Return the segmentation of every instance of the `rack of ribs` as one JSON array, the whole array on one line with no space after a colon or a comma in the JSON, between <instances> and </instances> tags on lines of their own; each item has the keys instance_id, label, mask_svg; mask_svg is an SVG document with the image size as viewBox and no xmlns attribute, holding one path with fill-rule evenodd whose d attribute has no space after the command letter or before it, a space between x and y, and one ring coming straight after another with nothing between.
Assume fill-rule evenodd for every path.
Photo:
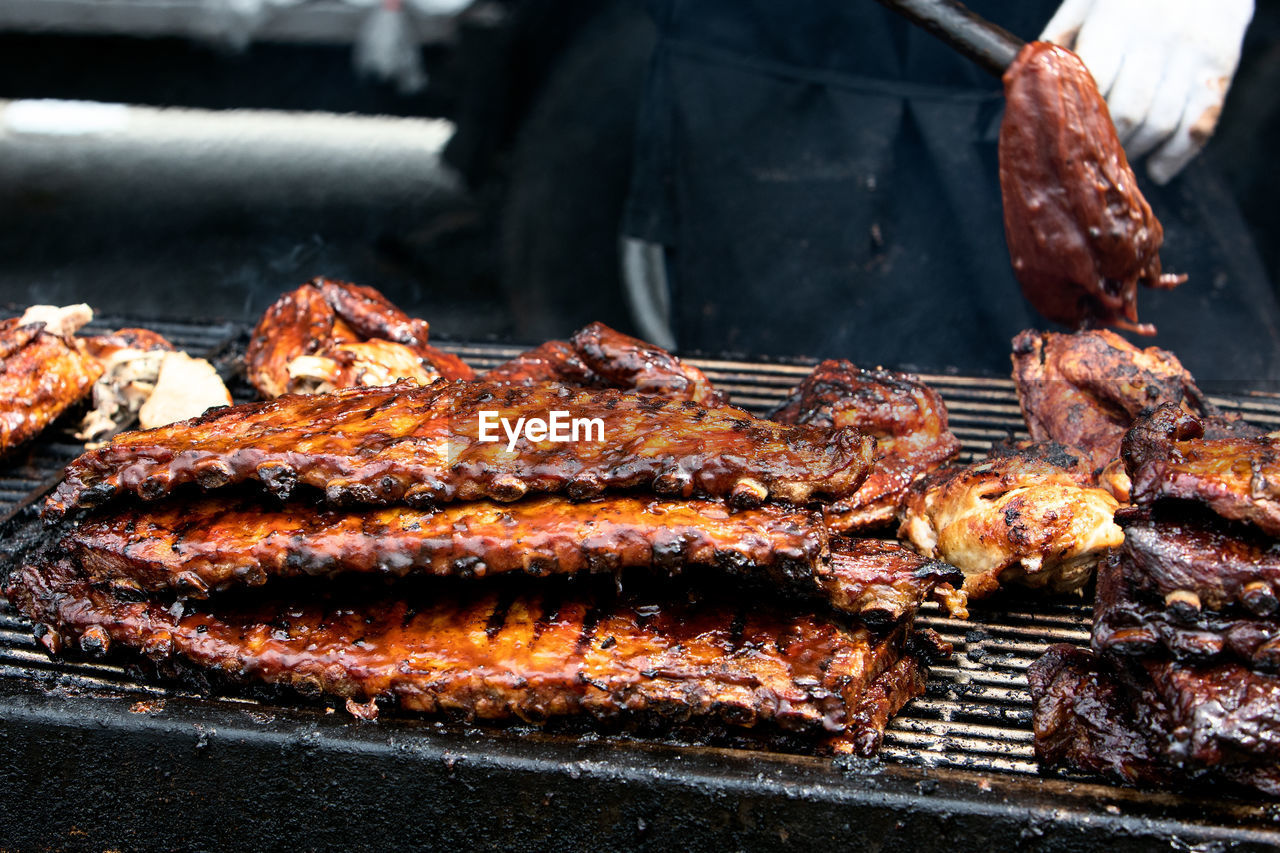
<instances>
[{"instance_id":1,"label":"rack of ribs","mask_svg":"<svg viewBox=\"0 0 1280 853\"><path fill-rule=\"evenodd\" d=\"M875 441L850 428L784 427L731 407L711 408L608 390L577 390L558 385L523 387L477 382L438 382L424 388L410 384L345 390L323 395L295 395L218 410L176 425L118 436L108 445L83 455L68 466L65 479L45 506L51 517L128 493L152 501L187 483L198 483L207 489L255 480L279 497L287 497L300 485L321 489L331 504L429 504L484 498L510 502L530 493L562 492L575 499L595 498L607 490L647 489L666 497L726 497L735 508L759 505L767 498L799 504L853 495L872 466ZM570 411L574 417L600 420L604 441L535 442L522 434L509 451L504 441L481 442L479 414L487 410L515 424L518 418L543 417L556 410Z\"/></svg>"},{"instance_id":2,"label":"rack of ribs","mask_svg":"<svg viewBox=\"0 0 1280 853\"><path fill-rule=\"evenodd\" d=\"M856 493L833 503L824 510L828 522L834 532L847 533L878 527L891 523L912 484L957 455L961 445L949 429L946 407L939 394L912 375L880 369L864 370L845 360L828 360L819 364L789 395L771 417L780 423L791 425L805 424L829 428L852 427L877 439L877 455L870 474Z\"/></svg>"},{"instance_id":3,"label":"rack of ribs","mask_svg":"<svg viewBox=\"0 0 1280 853\"><path fill-rule=\"evenodd\" d=\"M1270 536L1280 535L1280 439L1270 435L1233 438L1205 438L1205 426L1202 420L1173 404L1165 404L1135 424L1122 441L1122 456L1132 483L1133 502L1147 505L1162 500L1181 500L1202 504L1224 519L1249 522Z\"/></svg>"},{"instance_id":4,"label":"rack of ribs","mask_svg":"<svg viewBox=\"0 0 1280 853\"><path fill-rule=\"evenodd\" d=\"M1280 612L1280 542L1244 524L1230 523L1192 507L1127 510L1116 515L1126 534L1123 549L1127 581L1137 592L1160 600L1192 617L1204 610L1220 611L1238 607L1257 617L1271 617Z\"/></svg>"},{"instance_id":5,"label":"rack of ribs","mask_svg":"<svg viewBox=\"0 0 1280 853\"><path fill-rule=\"evenodd\" d=\"M1149 784L1187 786L1205 779L1221 779L1275 796L1280 793L1276 762L1280 755L1280 605L1275 584L1280 552L1270 478L1274 476L1273 438L1206 438L1202 421L1170 401L1138 421L1123 438L1122 455L1133 484L1133 506L1117 515L1125 530L1125 543L1099 567L1091 652L1056 646L1030 668L1037 753L1042 760Z\"/></svg>"},{"instance_id":6,"label":"rack of ribs","mask_svg":"<svg viewBox=\"0 0 1280 853\"><path fill-rule=\"evenodd\" d=\"M673 577L692 567L709 568L879 623L893 623L935 594L954 611L963 611L963 599L952 588L964 580L957 570L889 541L830 539L819 512L773 505L733 512L721 501L671 501L623 496L578 503L546 496L510 504L470 502L430 510L398 507L343 512L302 503L274 507L252 498L207 497L143 507L132 506L86 519L63 538L61 546L94 582L108 582L134 594L172 592L201 599L236 586L260 586L270 579L329 578L356 572L396 578L412 575L471 578L510 573L545 576L642 568Z\"/></svg>"},{"instance_id":7,"label":"rack of ribs","mask_svg":"<svg viewBox=\"0 0 1280 853\"><path fill-rule=\"evenodd\" d=\"M90 583L65 559L19 569L9 592L23 610L51 628L41 639L54 654L70 646L101 655L117 645L141 652L163 666L187 663L238 681L256 681L347 698L353 711L375 713L374 699L415 711L450 713L477 720L542 722L555 717L582 716L600 721L661 727L694 722L724 724L740 731L771 730L830 744L841 751L875 752L888 717L925 687L915 656L904 653L908 632L904 623L882 636L833 618L719 594L714 600L690 600L690 595L616 594L611 585L541 579L538 583L459 582L447 589L389 591L384 585L330 586L296 596L220 596L200 605L126 600Z\"/></svg>"}]
</instances>

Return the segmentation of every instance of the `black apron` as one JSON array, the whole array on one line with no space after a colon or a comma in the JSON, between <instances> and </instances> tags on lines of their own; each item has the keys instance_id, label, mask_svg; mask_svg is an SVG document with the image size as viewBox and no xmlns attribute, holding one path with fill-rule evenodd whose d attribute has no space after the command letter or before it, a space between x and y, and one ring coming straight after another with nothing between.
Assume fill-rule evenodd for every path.
<instances>
[{"instance_id":1,"label":"black apron","mask_svg":"<svg viewBox=\"0 0 1280 853\"><path fill-rule=\"evenodd\" d=\"M860 364L1008 374L1010 339L1023 328L1053 328L1021 298L1004 240L997 166L997 142L1003 99L999 81L871 0L771 0L659 0L653 7L660 34L640 115L636 163L625 225L627 234L665 246L676 338L682 350L848 358ZM1167 188L1155 187L1140 174L1144 190L1166 228L1165 269L1191 274L1190 282L1170 293L1141 292L1139 318L1159 326L1159 336L1134 342L1169 347L1204 384L1235 381L1250 386L1280 378L1280 307L1225 186L1199 160ZM969 7L1028 40L1038 35L1058 1L1001 2L969 2Z\"/></svg>"}]
</instances>

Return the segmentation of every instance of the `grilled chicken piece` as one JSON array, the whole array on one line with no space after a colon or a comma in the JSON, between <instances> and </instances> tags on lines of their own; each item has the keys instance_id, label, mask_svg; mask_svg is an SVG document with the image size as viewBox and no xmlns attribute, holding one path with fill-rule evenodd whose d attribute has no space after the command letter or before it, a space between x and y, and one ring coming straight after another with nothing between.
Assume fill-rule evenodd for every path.
<instances>
[{"instance_id":1,"label":"grilled chicken piece","mask_svg":"<svg viewBox=\"0 0 1280 853\"><path fill-rule=\"evenodd\" d=\"M87 441L89 449L98 446L137 419L142 429L152 428L199 415L209 408L231 405L231 395L214 367L206 360L193 358L177 350L162 336L150 330L127 328L107 335L93 336L84 339L85 347L103 367L103 373L93 386L93 407L83 419L77 438Z\"/></svg>"},{"instance_id":2,"label":"grilled chicken piece","mask_svg":"<svg viewBox=\"0 0 1280 853\"><path fill-rule=\"evenodd\" d=\"M1198 600L1174 596L1158 604L1136 595L1127 577L1133 572L1125 555L1111 555L1099 565L1092 642L1097 652L1136 656L1155 654L1168 655L1178 660L1201 662L1223 660L1237 660L1256 670L1280 671L1280 622L1240 614L1218 613L1200 609Z\"/></svg>"},{"instance_id":3,"label":"grilled chicken piece","mask_svg":"<svg viewBox=\"0 0 1280 853\"><path fill-rule=\"evenodd\" d=\"M1239 607L1255 616L1273 617L1280 613L1280 542L1245 525L1229 523L1203 512L1163 510L1155 512L1123 511L1116 516L1125 531L1124 564L1126 579L1141 594L1166 602L1167 607L1193 619L1202 609L1217 611Z\"/></svg>"},{"instance_id":4,"label":"grilled chicken piece","mask_svg":"<svg viewBox=\"0 0 1280 853\"><path fill-rule=\"evenodd\" d=\"M1190 375L1172 353L1155 347L1138 349L1108 329L1062 334L1027 330L1013 338L1013 373L1021 409L1033 440L1051 440L1086 451L1094 468L1102 468L1118 457L1122 437L1139 413L1166 402L1181 403L1193 412L1209 413L1212 409Z\"/></svg>"},{"instance_id":5,"label":"grilled chicken piece","mask_svg":"<svg viewBox=\"0 0 1280 853\"><path fill-rule=\"evenodd\" d=\"M1032 444L1003 451L975 464L942 469L914 485L904 505L899 535L924 554L950 563L965 572L964 589L970 599L987 597L1005 583L1015 582L1033 587L1047 587L1059 592L1079 589L1088 581L1091 571L1107 550L1121 544L1124 535L1112 518L1119 503L1105 491L1087 486L1090 474L1083 460L1056 445Z\"/></svg>"},{"instance_id":6,"label":"grilled chicken piece","mask_svg":"<svg viewBox=\"0 0 1280 853\"><path fill-rule=\"evenodd\" d=\"M1117 464L1123 435L1141 413L1170 401L1199 416L1214 437L1259 435L1262 431L1233 415L1219 411L1202 393L1191 376L1172 353L1155 347L1139 349L1107 329L1066 334L1026 331L1013 338L1013 374L1024 419L1033 440L1051 440L1085 451L1095 469L1102 469L1097 480L1122 501L1128 501L1129 483L1122 466Z\"/></svg>"},{"instance_id":7,"label":"grilled chicken piece","mask_svg":"<svg viewBox=\"0 0 1280 853\"><path fill-rule=\"evenodd\" d=\"M74 644L91 653L122 646L163 662L173 658L238 680L257 680L366 703L382 698L404 709L491 721L516 719L539 723L554 717L579 716L604 722L715 725L841 740L846 748L868 754L877 748L886 718L924 688L923 672L904 650L906 624L882 637L840 621L720 595L714 600L612 594L611 584L560 583L546 578L536 585L443 583L390 595L385 587L328 586L324 593L305 592L297 597L227 596L199 606L123 600L88 583L67 560L19 570L8 594L27 615L50 628L42 640L53 653Z\"/></svg>"},{"instance_id":8,"label":"grilled chicken piece","mask_svg":"<svg viewBox=\"0 0 1280 853\"><path fill-rule=\"evenodd\" d=\"M1250 523L1272 536L1280 535L1280 439L1275 434L1249 438L1204 438L1204 422L1173 404L1166 404L1136 423L1123 439L1122 454L1132 485L1132 501L1144 507L1160 500L1177 499L1201 503L1222 518Z\"/></svg>"},{"instance_id":9,"label":"grilled chicken piece","mask_svg":"<svg viewBox=\"0 0 1280 853\"><path fill-rule=\"evenodd\" d=\"M771 417L787 425L806 424L828 427L853 427L877 439L877 455L873 468L858 492L827 507L824 513L833 532L850 533L891 523L913 482L957 455L961 445L948 428L946 407L938 393L911 375L879 369L863 370L846 360L825 360L793 390Z\"/></svg>"},{"instance_id":10,"label":"grilled chicken piece","mask_svg":"<svg viewBox=\"0 0 1280 853\"><path fill-rule=\"evenodd\" d=\"M1119 663L1068 645L1054 645L1027 670L1034 706L1035 750L1044 766L1065 766L1140 784L1187 787L1219 778L1273 796L1280 795L1280 679L1230 662L1212 666L1188 666L1157 658Z\"/></svg>"},{"instance_id":11,"label":"grilled chicken piece","mask_svg":"<svg viewBox=\"0 0 1280 853\"><path fill-rule=\"evenodd\" d=\"M380 388L347 389L326 395L294 396L218 410L178 425L119 435L107 446L84 454L68 466L65 479L46 505L51 517L76 507L95 505L123 492L152 500L194 481L209 489L255 479L279 497L287 497L299 484L324 490L329 503L426 504L485 498L511 502L529 493L563 492L576 499L596 497L608 490L645 489L669 497L724 497L736 508L758 505L768 497L798 504L844 497L857 491L872 462L875 442L851 429L785 427L731 407L711 409L611 390L585 391L558 385L519 387L477 382L438 382L425 388L404 383ZM522 434L510 451L500 428L496 441L480 441L480 413L484 411L515 425L519 418L548 418L555 410L598 421L603 440L535 441Z\"/></svg>"},{"instance_id":12,"label":"grilled chicken piece","mask_svg":"<svg viewBox=\"0 0 1280 853\"><path fill-rule=\"evenodd\" d=\"M6 451L34 437L67 409L85 397L103 369L87 351L82 341L74 337L75 331L92 318L92 312L85 304L65 307L33 306L21 317L0 322L0 452Z\"/></svg>"},{"instance_id":13,"label":"grilled chicken piece","mask_svg":"<svg viewBox=\"0 0 1280 853\"><path fill-rule=\"evenodd\" d=\"M1143 334L1155 334L1154 326L1138 323L1136 296L1138 284L1167 290L1185 280L1185 276L1163 274L1159 254L1164 231L1142 194L1111 121L1108 109L1084 63L1069 50L1046 42L1033 42L1024 47L1004 76L1006 107L999 138L999 164L1006 235L1015 274L1027 299L1045 317L1070 326L1113 325Z\"/></svg>"},{"instance_id":14,"label":"grilled chicken piece","mask_svg":"<svg viewBox=\"0 0 1280 853\"><path fill-rule=\"evenodd\" d=\"M510 384L528 385L551 381L591 388L614 388L676 400L689 400L711 407L727 404L729 396L716 390L702 372L657 346L619 332L600 322L595 322L576 332L569 341L550 341L492 369L483 377L486 381Z\"/></svg>"},{"instance_id":15,"label":"grilled chicken piece","mask_svg":"<svg viewBox=\"0 0 1280 853\"><path fill-rule=\"evenodd\" d=\"M245 356L249 380L264 397L271 398L288 393L319 393L347 387L388 385L403 379L423 386L439 379L472 379L475 373L459 359L427 344L428 322L407 316L373 288L318 278L280 297L264 314L255 329Z\"/></svg>"},{"instance_id":16,"label":"grilled chicken piece","mask_svg":"<svg viewBox=\"0 0 1280 853\"><path fill-rule=\"evenodd\" d=\"M818 513L769 505L733 513L719 501L669 501L623 496L582 503L547 496L510 504L468 503L432 510L397 507L348 513L295 504L273 509L251 499L229 500L212 497L123 510L86 520L63 539L62 548L75 556L92 581L111 580L136 591L157 592L169 589L197 598L238 585L261 585L271 578L369 573L398 577L414 574L468 577L520 572L538 576L644 568L675 576L692 566L709 567L882 623L897 621L935 592L962 612L963 604L949 584L963 581L956 570L890 542L837 539L833 551Z\"/></svg>"}]
</instances>

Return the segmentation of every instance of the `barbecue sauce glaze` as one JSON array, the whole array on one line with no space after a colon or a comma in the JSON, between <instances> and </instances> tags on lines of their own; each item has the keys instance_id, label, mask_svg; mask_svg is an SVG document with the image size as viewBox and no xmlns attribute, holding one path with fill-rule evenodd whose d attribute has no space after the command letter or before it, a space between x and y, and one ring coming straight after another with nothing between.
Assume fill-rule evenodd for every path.
<instances>
[{"instance_id":1,"label":"barbecue sauce glaze","mask_svg":"<svg viewBox=\"0 0 1280 853\"><path fill-rule=\"evenodd\" d=\"M1103 99L1083 62L1073 52L1047 42L1032 42L1023 49L1003 77L1007 104L999 139L999 162L1006 235L1015 274L1027 299L1044 317L1074 327L1113 325L1143 334L1155 334L1154 325L1137 323L1136 293L1138 284L1166 289L1181 283L1186 276L1162 275L1159 253L1164 231L1139 189Z\"/></svg>"}]
</instances>

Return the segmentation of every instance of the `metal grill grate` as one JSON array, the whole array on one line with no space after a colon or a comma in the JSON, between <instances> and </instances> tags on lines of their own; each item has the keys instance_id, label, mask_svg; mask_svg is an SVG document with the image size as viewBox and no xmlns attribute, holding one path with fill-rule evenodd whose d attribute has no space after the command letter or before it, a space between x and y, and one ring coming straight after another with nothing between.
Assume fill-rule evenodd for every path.
<instances>
[{"instance_id":1,"label":"metal grill grate","mask_svg":"<svg viewBox=\"0 0 1280 853\"><path fill-rule=\"evenodd\" d=\"M931 604L921 615L920 623L935 630L956 647L952 663L933 667L927 694L912 702L889 728L881 757L892 762L1024 775L1038 772L1032 748L1031 709L1024 671L1052 642L1088 643L1090 608L1084 603L1008 598L992 607L974 605L972 620L950 620ZM0 599L0 678L145 697L195 696L179 690L138 681L117 664L49 660L33 639L30 624ZM1011 380L926 374L922 378L939 390L948 405L952 429L962 442L965 459L983 455L995 440L1026 435ZM809 371L811 366L694 359L718 387L731 393L735 403L759 414L770 409ZM53 429L0 471L0 513L6 512L80 451L64 425ZM213 356L231 349L242 331L229 323L217 326L171 323L145 323L194 354ZM1260 395L1243 399L1214 398L1214 402L1261 424L1280 428L1280 399ZM486 369L521 351L520 346L440 344L479 369ZM202 702L256 705L255 700L234 697L202 698ZM115 328L128 322L110 317L93 325L102 329ZM250 392L244 385L232 389L240 400Z\"/></svg>"}]
</instances>

